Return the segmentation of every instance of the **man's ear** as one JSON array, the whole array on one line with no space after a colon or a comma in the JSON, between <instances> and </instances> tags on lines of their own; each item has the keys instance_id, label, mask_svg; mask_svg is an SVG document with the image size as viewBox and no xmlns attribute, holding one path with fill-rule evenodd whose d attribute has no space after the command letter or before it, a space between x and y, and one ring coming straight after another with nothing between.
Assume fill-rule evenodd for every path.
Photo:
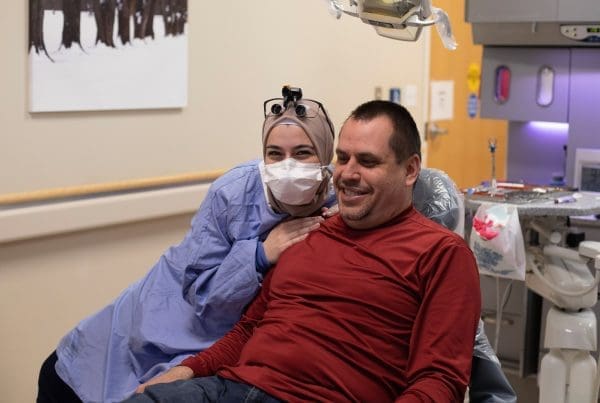
<instances>
[{"instance_id":1,"label":"man's ear","mask_svg":"<svg viewBox=\"0 0 600 403\"><path fill-rule=\"evenodd\" d=\"M405 184L410 187L414 185L419 175L421 168L421 162L420 157L416 154L411 155L405 162L406 172Z\"/></svg>"}]
</instances>

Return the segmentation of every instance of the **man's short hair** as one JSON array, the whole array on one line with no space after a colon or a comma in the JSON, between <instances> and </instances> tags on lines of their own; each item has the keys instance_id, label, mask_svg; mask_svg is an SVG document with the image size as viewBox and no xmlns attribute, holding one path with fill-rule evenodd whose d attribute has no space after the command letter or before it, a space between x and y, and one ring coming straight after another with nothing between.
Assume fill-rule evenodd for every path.
<instances>
[{"instance_id":1,"label":"man's short hair","mask_svg":"<svg viewBox=\"0 0 600 403\"><path fill-rule=\"evenodd\" d=\"M388 117L392 123L394 129L389 142L390 147L395 153L397 163L401 163L415 153L421 159L421 143L419 133L415 122L408 110L402 106L392 102L380 100L373 100L359 105L350 115L348 119L370 121L382 115Z\"/></svg>"}]
</instances>

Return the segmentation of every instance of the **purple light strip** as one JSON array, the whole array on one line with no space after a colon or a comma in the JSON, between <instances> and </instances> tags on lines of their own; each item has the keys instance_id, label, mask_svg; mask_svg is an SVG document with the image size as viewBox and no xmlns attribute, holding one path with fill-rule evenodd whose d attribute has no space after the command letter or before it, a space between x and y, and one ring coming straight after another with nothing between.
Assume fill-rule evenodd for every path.
<instances>
[{"instance_id":1,"label":"purple light strip","mask_svg":"<svg viewBox=\"0 0 600 403\"><path fill-rule=\"evenodd\" d=\"M553 135L560 135L567 136L569 128L569 123L550 122L538 121L532 121L527 123L527 126L532 129L537 133L541 133Z\"/></svg>"}]
</instances>

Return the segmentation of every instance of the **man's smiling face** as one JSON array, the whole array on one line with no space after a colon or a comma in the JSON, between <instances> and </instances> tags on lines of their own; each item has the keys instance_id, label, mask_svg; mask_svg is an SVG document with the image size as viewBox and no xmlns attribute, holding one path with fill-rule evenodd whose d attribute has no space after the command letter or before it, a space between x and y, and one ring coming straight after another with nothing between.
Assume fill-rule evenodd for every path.
<instances>
[{"instance_id":1,"label":"man's smiling face","mask_svg":"<svg viewBox=\"0 0 600 403\"><path fill-rule=\"evenodd\" d=\"M401 163L397 162L395 153L389 145L393 130L393 126L388 116L382 115L370 120L362 120L348 119L342 128L336 153L337 157L334 180L341 216L347 225L356 229L366 229L378 226L394 218L412 204L412 186L416 180L420 167L419 158L414 154Z\"/></svg>"}]
</instances>

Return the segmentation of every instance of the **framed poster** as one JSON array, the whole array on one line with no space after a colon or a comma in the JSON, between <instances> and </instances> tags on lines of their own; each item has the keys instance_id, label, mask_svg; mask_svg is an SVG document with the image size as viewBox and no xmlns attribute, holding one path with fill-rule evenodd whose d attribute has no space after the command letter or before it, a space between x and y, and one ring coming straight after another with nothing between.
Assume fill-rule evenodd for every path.
<instances>
[{"instance_id":1,"label":"framed poster","mask_svg":"<svg viewBox=\"0 0 600 403\"><path fill-rule=\"evenodd\" d=\"M184 107L187 103L187 41L186 28L188 21L187 0L29 0L29 69L30 112L170 108Z\"/></svg>"}]
</instances>

